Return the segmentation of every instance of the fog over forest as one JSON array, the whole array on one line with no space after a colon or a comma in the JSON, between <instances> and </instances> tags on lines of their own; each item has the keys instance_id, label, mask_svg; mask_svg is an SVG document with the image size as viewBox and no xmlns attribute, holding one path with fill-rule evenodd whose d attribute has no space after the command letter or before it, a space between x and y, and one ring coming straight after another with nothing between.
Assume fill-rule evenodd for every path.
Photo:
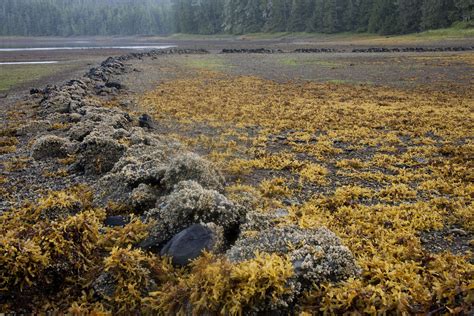
<instances>
[{"instance_id":1,"label":"fog over forest","mask_svg":"<svg viewBox=\"0 0 474 316\"><path fill-rule=\"evenodd\" d=\"M102 35L147 35L180 33L203 34L240 34L258 32L318 32L327 33L350 32L366 32L384 34L402 34L446 27L459 23L470 25L474 10L473 0L73 0L1 0L0 5L0 35L43 36Z\"/></svg>"}]
</instances>

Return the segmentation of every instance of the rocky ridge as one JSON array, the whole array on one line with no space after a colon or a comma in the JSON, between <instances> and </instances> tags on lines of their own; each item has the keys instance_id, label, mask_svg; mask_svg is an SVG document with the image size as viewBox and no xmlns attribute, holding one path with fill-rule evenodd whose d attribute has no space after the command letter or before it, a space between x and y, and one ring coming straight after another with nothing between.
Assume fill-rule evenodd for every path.
<instances>
[{"instance_id":1,"label":"rocky ridge","mask_svg":"<svg viewBox=\"0 0 474 316\"><path fill-rule=\"evenodd\" d=\"M474 46L454 46L452 47L447 47L380 47L358 48L348 49L326 48L298 48L290 52L292 53L367 53L416 53L439 52L461 52L474 50ZM244 53L251 54L249 53L258 54L267 54L284 53L286 52L280 49L262 48L243 49L225 48L221 50L221 54L240 54ZM288 53L291 51L285 51Z\"/></svg>"},{"instance_id":2,"label":"rocky ridge","mask_svg":"<svg viewBox=\"0 0 474 316\"><path fill-rule=\"evenodd\" d=\"M16 132L19 137L29 137L32 147L25 149L32 158L36 169L58 163L56 159L71 159L72 163L68 166L69 181L60 185L64 186L76 183L86 183L93 189L95 206L107 209L109 216L104 222L104 226L127 225L131 210L146 223L153 223L149 236L135 247L172 257L175 265L184 266L197 257L205 250L227 256L230 260L238 262L254 258L257 251L288 256L294 266L294 294L298 295L312 284L327 281L335 282L358 275L359 271L350 250L342 245L338 237L325 228L315 229L302 229L294 226L280 227L280 219L287 215L280 213L263 215L231 201L225 195L225 179L211 163L195 154L187 152L179 143L167 139L156 133L153 126L160 122L154 122L145 114L137 118L130 115L125 108L104 107L102 101L127 94L127 87L121 83L120 76L132 70L126 63L130 59L153 58L166 54L204 54L205 50L188 50L172 49L130 54L105 60L99 67L93 68L82 78L70 80L61 86L48 86L43 89L32 89L31 93L37 116L35 120L21 126ZM44 183L41 185L55 188L56 184ZM107 275L101 275L98 282L107 279ZM65 128L51 130L55 124ZM108 291L103 287L97 286L100 291ZM56 214L44 214L48 217Z\"/></svg>"}]
</instances>

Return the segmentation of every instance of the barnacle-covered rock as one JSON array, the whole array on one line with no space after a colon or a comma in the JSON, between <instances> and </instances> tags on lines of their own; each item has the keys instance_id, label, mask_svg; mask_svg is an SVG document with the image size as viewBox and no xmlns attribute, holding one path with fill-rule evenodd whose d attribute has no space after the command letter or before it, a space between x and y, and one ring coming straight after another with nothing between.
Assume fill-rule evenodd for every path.
<instances>
[{"instance_id":1,"label":"barnacle-covered rock","mask_svg":"<svg viewBox=\"0 0 474 316\"><path fill-rule=\"evenodd\" d=\"M80 153L77 166L78 168L83 170L87 174L102 174L111 170L115 164L122 156L125 150L125 146L121 144L116 140L110 137L102 135L96 132L93 132L85 138L83 142L80 145L79 151Z\"/></svg>"},{"instance_id":2,"label":"barnacle-covered rock","mask_svg":"<svg viewBox=\"0 0 474 316\"><path fill-rule=\"evenodd\" d=\"M96 198L96 202L100 205L104 206L110 203L121 205L127 209L141 212L154 207L157 197L166 191L160 184L161 180L165 173L167 164L170 158L179 147L176 143L163 143L153 137L135 135L144 142L137 141L137 143L128 148L124 154L109 172L98 180L95 187L97 193ZM154 192L143 193L144 188L152 189ZM146 185L138 189L141 184ZM137 133L132 132L132 137ZM156 197L152 198L153 193ZM144 199L145 195L149 197ZM134 194L131 192L135 190Z\"/></svg>"},{"instance_id":3,"label":"barnacle-covered rock","mask_svg":"<svg viewBox=\"0 0 474 316\"><path fill-rule=\"evenodd\" d=\"M64 90L60 90L56 88L57 90L50 92L48 98L41 103L41 108L42 106L41 112L45 115L50 114L55 112L60 113L69 113L71 109L71 104L73 101L70 93Z\"/></svg>"},{"instance_id":4,"label":"barnacle-covered rock","mask_svg":"<svg viewBox=\"0 0 474 316\"><path fill-rule=\"evenodd\" d=\"M45 117L45 119L55 124L62 124L77 123L82 117L82 116L76 113L51 113Z\"/></svg>"},{"instance_id":5,"label":"barnacle-covered rock","mask_svg":"<svg viewBox=\"0 0 474 316\"><path fill-rule=\"evenodd\" d=\"M160 184L166 172L166 166L169 160L169 158L174 152L176 147L170 146L167 144L161 143L152 138L148 138L145 143L137 143L128 148L127 152L117 163L111 172L119 175L122 181L132 186L137 186L141 183L152 184ZM134 134L132 134L132 141Z\"/></svg>"},{"instance_id":6,"label":"barnacle-covered rock","mask_svg":"<svg viewBox=\"0 0 474 316\"><path fill-rule=\"evenodd\" d=\"M304 285L308 285L327 281L332 282L340 281L359 274L359 269L350 250L342 244L339 238L327 228L303 229L296 226L286 226L278 227L271 224L278 220L278 216L264 215L259 215L254 212L247 215L248 222L242 228L243 232L232 248L227 253L228 259L239 262L253 258L256 252L274 253L288 256L293 264L297 279Z\"/></svg>"},{"instance_id":7,"label":"barnacle-covered rock","mask_svg":"<svg viewBox=\"0 0 474 316\"><path fill-rule=\"evenodd\" d=\"M82 141L83 139L94 131L98 132L102 135L107 135L117 139L130 136L128 130L130 129L132 120L127 113L116 110L92 107L84 107L78 112L82 115L80 121L69 129L68 135L72 140ZM73 113L78 115L77 113Z\"/></svg>"},{"instance_id":8,"label":"barnacle-covered rock","mask_svg":"<svg viewBox=\"0 0 474 316\"><path fill-rule=\"evenodd\" d=\"M32 149L32 155L34 159L38 160L47 158L62 157L66 157L71 147L71 143L67 139L63 138L53 135L47 135L39 138L34 142Z\"/></svg>"},{"instance_id":9,"label":"barnacle-covered rock","mask_svg":"<svg viewBox=\"0 0 474 316\"><path fill-rule=\"evenodd\" d=\"M97 125L97 123L92 121L81 121L70 128L68 132L68 135L72 140L81 141L93 131Z\"/></svg>"},{"instance_id":10,"label":"barnacle-covered rock","mask_svg":"<svg viewBox=\"0 0 474 316\"><path fill-rule=\"evenodd\" d=\"M131 196L132 204L134 210L137 211L143 210L147 210L151 208L155 205L157 198L157 194L156 190L150 185L143 183L141 183L137 188L133 189Z\"/></svg>"},{"instance_id":11,"label":"barnacle-covered rock","mask_svg":"<svg viewBox=\"0 0 474 316\"><path fill-rule=\"evenodd\" d=\"M124 112L120 110L100 107L83 107L80 112L83 116L83 121L88 121L99 122L103 125L112 126L115 130L120 128L128 130L131 126L132 120L128 113Z\"/></svg>"},{"instance_id":12,"label":"barnacle-covered rock","mask_svg":"<svg viewBox=\"0 0 474 316\"><path fill-rule=\"evenodd\" d=\"M230 238L236 231L242 219L245 215L245 210L240 206L236 205L217 191L205 189L198 183L194 181L183 181L176 185L172 193L158 201L158 207L150 210L145 214L147 220L156 220L157 223L152 230L148 244L151 243L156 246L168 240L175 234L193 224L200 223L213 223L223 227L227 238Z\"/></svg>"},{"instance_id":13,"label":"barnacle-covered rock","mask_svg":"<svg viewBox=\"0 0 474 316\"><path fill-rule=\"evenodd\" d=\"M203 188L216 190L220 192L223 190L224 178L214 167L210 162L192 153L187 153L177 157L172 161L167 169L162 182L169 191L177 184L182 181L191 180L198 182Z\"/></svg>"},{"instance_id":14,"label":"barnacle-covered rock","mask_svg":"<svg viewBox=\"0 0 474 316\"><path fill-rule=\"evenodd\" d=\"M160 254L162 256L168 256L172 258L172 264L179 266L186 266L191 260L195 259L202 254L203 251L214 252L219 250L223 243L223 232L222 228L214 224L211 223L206 225L202 224L195 224L185 229L177 234L161 249Z\"/></svg>"}]
</instances>

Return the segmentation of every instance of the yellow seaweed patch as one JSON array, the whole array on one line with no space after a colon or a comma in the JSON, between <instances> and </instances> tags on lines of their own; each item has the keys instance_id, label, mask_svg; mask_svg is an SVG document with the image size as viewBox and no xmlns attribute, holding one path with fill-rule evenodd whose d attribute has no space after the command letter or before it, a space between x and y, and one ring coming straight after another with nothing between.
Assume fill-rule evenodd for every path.
<instances>
[{"instance_id":1,"label":"yellow seaweed patch","mask_svg":"<svg viewBox=\"0 0 474 316\"><path fill-rule=\"evenodd\" d=\"M474 232L472 170L474 112L473 91L438 91L418 89L406 90L376 86L298 82L279 83L255 77L234 77L203 72L195 78L163 82L156 91L151 91L141 98L140 104L161 123L170 126L180 126L188 133L181 133L175 128L173 132L191 148L202 148L200 142L188 135L199 134L200 126L206 126L207 140L212 139L212 146L207 146L209 159L214 160L235 183L227 189L231 196L262 211L275 206L281 207L280 199L288 193L279 183L286 183L291 192L291 199L298 198L302 204L291 205L283 222L308 227L326 226L338 234L354 253L363 271L361 278L337 284L319 284L306 294L300 305L303 311L335 313L424 313L435 310L455 313L466 312L473 301L471 253L451 254L448 248L439 253L431 253L424 248L420 236L421 232L443 230L458 224L470 234ZM212 128L218 134L234 135L232 144L228 138L212 136Z\"/></svg>"},{"instance_id":2,"label":"yellow seaweed patch","mask_svg":"<svg viewBox=\"0 0 474 316\"><path fill-rule=\"evenodd\" d=\"M165 314L185 314L191 312L196 315L208 312L226 315L241 315L244 309L249 307L256 308L261 304L266 304L277 307L285 297L285 295L291 295L292 290L287 281L293 276L293 268L290 261L275 254L257 254L255 259L233 264L226 259L206 254L192 263L191 271L176 283L150 294L150 298L145 299L150 312ZM191 305L183 304L188 301Z\"/></svg>"},{"instance_id":3,"label":"yellow seaweed patch","mask_svg":"<svg viewBox=\"0 0 474 316\"><path fill-rule=\"evenodd\" d=\"M325 176L328 174L328 170L324 167L320 165L311 163L309 163L302 168L299 173L302 179L316 184L325 184L326 182Z\"/></svg>"}]
</instances>

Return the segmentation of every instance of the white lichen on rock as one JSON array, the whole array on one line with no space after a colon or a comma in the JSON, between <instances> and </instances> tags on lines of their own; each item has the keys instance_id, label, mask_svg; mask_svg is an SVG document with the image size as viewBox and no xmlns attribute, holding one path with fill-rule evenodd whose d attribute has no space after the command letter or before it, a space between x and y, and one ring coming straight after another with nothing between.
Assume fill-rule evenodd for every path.
<instances>
[{"instance_id":1,"label":"white lichen on rock","mask_svg":"<svg viewBox=\"0 0 474 316\"><path fill-rule=\"evenodd\" d=\"M162 182L168 190L172 190L175 185L182 181L191 180L198 182L203 187L207 189L211 189L222 192L224 183L224 178L216 168L208 161L193 153L185 153L185 154L178 156L173 160L171 162L167 169Z\"/></svg>"},{"instance_id":2,"label":"white lichen on rock","mask_svg":"<svg viewBox=\"0 0 474 316\"><path fill-rule=\"evenodd\" d=\"M86 137L80 145L78 167L83 170L87 174L102 174L110 171L121 157L125 150L125 146L114 139L112 137L106 136L94 131Z\"/></svg>"},{"instance_id":3,"label":"white lichen on rock","mask_svg":"<svg viewBox=\"0 0 474 316\"><path fill-rule=\"evenodd\" d=\"M279 227L275 225L279 217L268 214L248 213L247 218L247 223L242 226L241 236L226 254L229 259L238 262L254 258L256 252L273 253L288 256L293 264L297 280L305 286L315 283L328 282L337 282L352 277L357 276L360 272L353 255L350 251L333 232L323 227L311 229L305 229L292 225Z\"/></svg>"},{"instance_id":4,"label":"white lichen on rock","mask_svg":"<svg viewBox=\"0 0 474 316\"><path fill-rule=\"evenodd\" d=\"M67 156L67 155L70 150L71 144L68 139L63 138L53 135L46 135L37 139L34 143L32 147L32 157L37 160L48 158L59 158Z\"/></svg>"},{"instance_id":5,"label":"white lichen on rock","mask_svg":"<svg viewBox=\"0 0 474 316\"><path fill-rule=\"evenodd\" d=\"M158 207L147 212L146 215L147 220L155 220L157 224L153 229L151 234L157 243L165 241L169 239L175 234L193 224L202 223L213 223L222 227L225 232L231 232L236 230L245 214L245 210L241 207L237 205L215 190L209 190L204 188L198 183L194 181L184 181L177 184L174 188L173 192L158 201Z\"/></svg>"}]
</instances>

